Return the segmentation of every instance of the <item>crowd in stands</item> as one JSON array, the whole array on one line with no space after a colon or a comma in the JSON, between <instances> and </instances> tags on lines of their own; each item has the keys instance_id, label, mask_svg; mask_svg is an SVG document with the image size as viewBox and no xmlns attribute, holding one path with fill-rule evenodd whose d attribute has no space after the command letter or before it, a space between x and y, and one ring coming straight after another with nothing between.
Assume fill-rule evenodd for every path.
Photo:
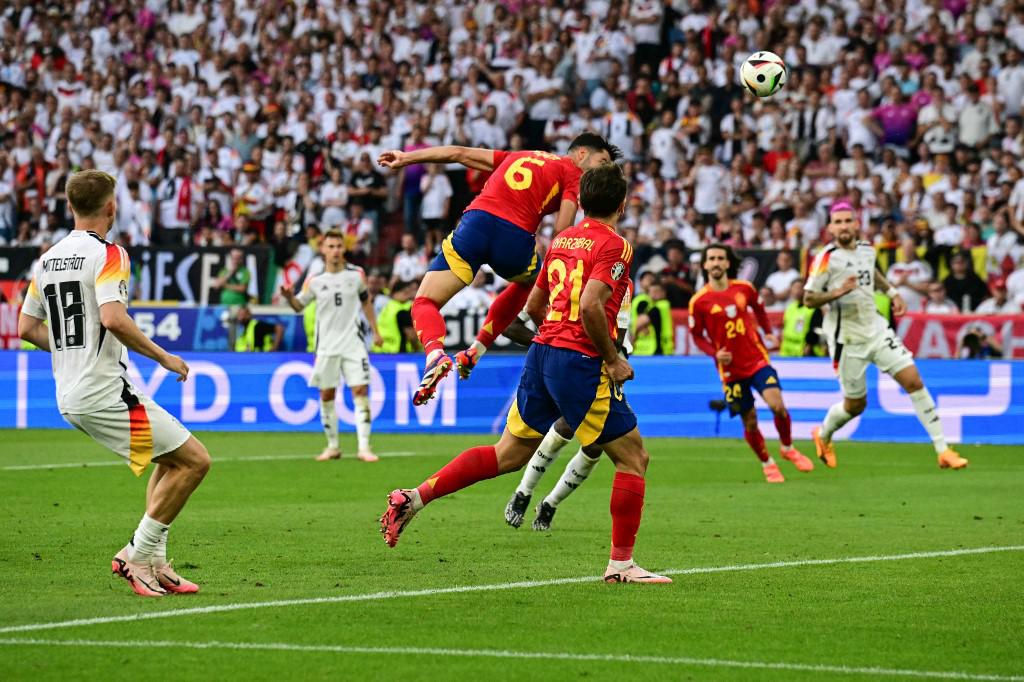
<instances>
[{"instance_id":1,"label":"crowd in stands","mask_svg":"<svg viewBox=\"0 0 1024 682\"><path fill-rule=\"evenodd\" d=\"M447 1L309 0L106 0L9 0L0 10L0 244L44 246L68 230L70 218L62 190L71 171L100 168L118 177L120 208L116 235L125 244L243 245L267 242L281 263L329 227L345 232L353 261L381 267L392 284L416 279L486 176L460 167L409 167L396 174L383 173L374 161L384 149L446 144L564 152L575 134L595 129L623 150L631 188L623 224L636 246L635 278L652 271L665 286L673 306L683 306L701 278L694 254L710 241L788 251L765 287L773 304L784 305L812 254L826 241L826 208L840 196L853 203L865 237L879 248L880 264L914 310L1020 312L1024 297L1024 125L1024 4L995 0L564 0ZM789 83L778 95L761 101L746 93L737 75L744 58L758 48L776 51L789 65ZM407 237L382 239L391 223ZM486 292L496 286L487 275L474 288Z\"/></svg>"}]
</instances>

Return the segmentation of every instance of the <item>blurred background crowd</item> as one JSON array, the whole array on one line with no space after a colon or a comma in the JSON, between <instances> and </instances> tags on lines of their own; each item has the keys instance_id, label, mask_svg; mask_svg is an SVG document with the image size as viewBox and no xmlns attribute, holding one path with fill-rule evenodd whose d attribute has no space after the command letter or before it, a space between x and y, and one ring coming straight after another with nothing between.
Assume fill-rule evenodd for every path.
<instances>
[{"instance_id":1,"label":"blurred background crowd","mask_svg":"<svg viewBox=\"0 0 1024 682\"><path fill-rule=\"evenodd\" d=\"M684 307L702 278L694 256L710 240L745 248L781 250L762 291L770 308L785 308L816 249L828 240L825 210L838 196L850 199L885 271L914 311L1021 312L1024 301L1024 187L1021 157L1024 146L1024 3L969 0L561 0L481 2L178 0L45 2L8 0L0 12L0 244L45 247L66 232L71 221L63 191L69 172L98 167L118 177L120 207L115 238L127 245L269 245L280 268L329 228L345 232L352 261L365 266L382 290L417 279L486 176L460 167L409 167L394 175L374 163L381 150L443 144L563 152L576 134L595 129L623 150L631 188L623 224L637 248L634 276L676 307ZM789 84L771 99L754 100L737 77L742 59L759 48L777 52L789 66ZM483 307L500 283L486 274L453 305Z\"/></svg>"}]
</instances>

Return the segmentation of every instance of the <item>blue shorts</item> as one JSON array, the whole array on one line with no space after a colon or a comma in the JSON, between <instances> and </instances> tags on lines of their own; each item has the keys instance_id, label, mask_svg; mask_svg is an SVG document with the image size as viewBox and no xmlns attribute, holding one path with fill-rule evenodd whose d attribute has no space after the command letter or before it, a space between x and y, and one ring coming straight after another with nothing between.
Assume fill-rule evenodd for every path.
<instances>
[{"instance_id":1,"label":"blue shorts","mask_svg":"<svg viewBox=\"0 0 1024 682\"><path fill-rule=\"evenodd\" d=\"M515 400L508 414L507 427L513 435L522 438L541 438L560 417L564 417L583 446L610 442L632 431L637 425L636 417L619 387L613 386L603 368L601 357L591 358L578 351L534 343L529 349Z\"/></svg>"},{"instance_id":2,"label":"blue shorts","mask_svg":"<svg viewBox=\"0 0 1024 682\"><path fill-rule=\"evenodd\" d=\"M723 385L726 401L729 407L731 416L735 416L746 412L754 407L754 390L763 395L765 390L771 388L782 389L776 370L769 365L762 368L750 377L726 383Z\"/></svg>"},{"instance_id":3,"label":"blue shorts","mask_svg":"<svg viewBox=\"0 0 1024 682\"><path fill-rule=\"evenodd\" d=\"M538 269L535 236L510 222L483 210L470 210L463 214L456 228L442 243L442 249L430 264L428 271L450 270L468 286L482 265L487 264L501 277L510 281L531 282Z\"/></svg>"}]
</instances>

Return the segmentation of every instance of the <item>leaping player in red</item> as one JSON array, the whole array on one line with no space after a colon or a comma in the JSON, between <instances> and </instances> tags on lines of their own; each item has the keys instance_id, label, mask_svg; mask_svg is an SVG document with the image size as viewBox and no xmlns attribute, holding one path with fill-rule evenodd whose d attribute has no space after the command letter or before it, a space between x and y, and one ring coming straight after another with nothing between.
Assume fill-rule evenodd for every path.
<instances>
[{"instance_id":1,"label":"leaping player in red","mask_svg":"<svg viewBox=\"0 0 1024 682\"><path fill-rule=\"evenodd\" d=\"M770 483L783 483L785 478L768 452L764 438L759 429L752 390L757 390L771 409L779 436L781 457L793 463L799 471L811 471L814 463L792 446L790 417L782 399L781 385L776 372L769 362L769 355L758 334L757 325L764 329L768 342L776 344L763 304L755 288L747 281L729 278L739 264L730 247L720 244L711 244L703 249L701 263L708 283L691 298L689 306L689 324L694 341L703 352L715 358L731 415L742 415L745 439L761 462L766 481Z\"/></svg>"},{"instance_id":2,"label":"leaping player in red","mask_svg":"<svg viewBox=\"0 0 1024 682\"><path fill-rule=\"evenodd\" d=\"M583 133L573 140L565 157L542 151L511 152L453 146L442 146L406 152L395 150L383 152L377 160L380 166L395 169L418 163L459 163L474 170L493 171L481 192L467 208L454 231L442 242L442 250L431 264L418 289L411 311L416 332L427 356L424 376L412 402L420 406L432 398L440 381L451 371L454 362L444 351L446 326L439 309L457 292L470 284L481 266L485 264L512 283L495 299L473 346L455 355L460 375L466 379L481 356L523 309L537 275L538 267L534 236L544 215L557 212L555 234L571 225L577 212L580 175L585 171L618 158L621 152L596 133Z\"/></svg>"}]
</instances>

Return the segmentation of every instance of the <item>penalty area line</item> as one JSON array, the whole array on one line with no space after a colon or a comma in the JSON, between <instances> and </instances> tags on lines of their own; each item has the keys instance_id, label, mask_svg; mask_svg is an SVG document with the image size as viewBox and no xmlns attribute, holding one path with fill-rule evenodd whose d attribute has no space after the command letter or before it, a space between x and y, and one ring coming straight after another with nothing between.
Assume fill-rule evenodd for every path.
<instances>
[{"instance_id":1,"label":"penalty area line","mask_svg":"<svg viewBox=\"0 0 1024 682\"><path fill-rule=\"evenodd\" d=\"M398 591L384 591L371 593L225 604L108 616L0 627L0 634L35 631L169 618L246 610L340 603L378 601L426 596L523 589L584 583L599 583L599 576L583 576L543 580L471 585ZM843 557L828 559L811 559L663 570L662 574L679 576L847 564L887 562L986 554L1001 552L1024 551L1024 545L1013 545L918 552L901 554ZM669 588L646 588L651 589L673 589Z\"/></svg>"},{"instance_id":2,"label":"penalty area line","mask_svg":"<svg viewBox=\"0 0 1024 682\"><path fill-rule=\"evenodd\" d=\"M648 664L688 667L751 669L771 671L792 671L848 675L895 676L913 678L1006 682L1024 682L1022 676L950 671L944 671L772 661L750 661L697 657L557 652L540 652L486 649L467 649L420 647L377 647L280 643L227 642L210 641L202 642L165 640L147 641L131 641L35 639L0 638L0 646L55 646L93 648L118 648L216 650L383 655L394 655L564 661L577 662Z\"/></svg>"}]
</instances>

